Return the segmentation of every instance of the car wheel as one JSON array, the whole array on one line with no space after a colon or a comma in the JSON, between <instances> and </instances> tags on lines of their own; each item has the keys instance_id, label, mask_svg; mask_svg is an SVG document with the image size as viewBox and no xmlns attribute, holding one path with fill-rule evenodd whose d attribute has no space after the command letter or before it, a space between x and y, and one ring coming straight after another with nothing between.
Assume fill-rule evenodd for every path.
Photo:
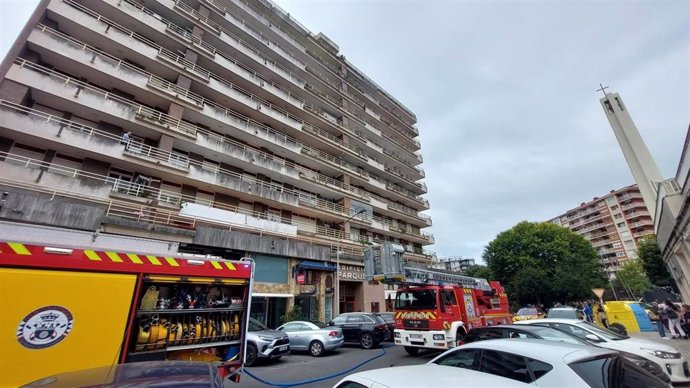
<instances>
[{"instance_id":1,"label":"car wheel","mask_svg":"<svg viewBox=\"0 0 690 388\"><path fill-rule=\"evenodd\" d=\"M405 346L404 349L408 354L412 356L416 356L418 354L419 350L419 348L415 347L411 347Z\"/></svg>"},{"instance_id":2,"label":"car wheel","mask_svg":"<svg viewBox=\"0 0 690 388\"><path fill-rule=\"evenodd\" d=\"M323 344L319 341L315 340L316 341L312 341L309 345L309 351L312 356L317 357L321 356L324 352L324 348Z\"/></svg>"},{"instance_id":3,"label":"car wheel","mask_svg":"<svg viewBox=\"0 0 690 388\"><path fill-rule=\"evenodd\" d=\"M249 343L247 346L245 364L243 365L248 366L252 366L256 363L258 358L257 355L258 352L256 346L253 344Z\"/></svg>"},{"instance_id":4,"label":"car wheel","mask_svg":"<svg viewBox=\"0 0 690 388\"><path fill-rule=\"evenodd\" d=\"M456 342L456 346L459 346L463 344L467 333L466 332L464 329L465 328L458 328L456 332L456 336L455 338Z\"/></svg>"},{"instance_id":5,"label":"car wheel","mask_svg":"<svg viewBox=\"0 0 690 388\"><path fill-rule=\"evenodd\" d=\"M374 339L372 334L368 333L363 333L360 337L360 344L363 349L370 349L374 347L375 345Z\"/></svg>"}]
</instances>

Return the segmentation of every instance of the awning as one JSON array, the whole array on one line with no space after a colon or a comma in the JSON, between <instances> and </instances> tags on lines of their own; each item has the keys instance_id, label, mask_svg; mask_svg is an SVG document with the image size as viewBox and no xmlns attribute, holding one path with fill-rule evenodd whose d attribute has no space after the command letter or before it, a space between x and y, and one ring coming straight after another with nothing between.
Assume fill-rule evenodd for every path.
<instances>
[{"instance_id":1,"label":"awning","mask_svg":"<svg viewBox=\"0 0 690 388\"><path fill-rule=\"evenodd\" d=\"M297 266L298 269L309 269L335 272L337 269L335 264L324 262L308 260L302 260Z\"/></svg>"}]
</instances>

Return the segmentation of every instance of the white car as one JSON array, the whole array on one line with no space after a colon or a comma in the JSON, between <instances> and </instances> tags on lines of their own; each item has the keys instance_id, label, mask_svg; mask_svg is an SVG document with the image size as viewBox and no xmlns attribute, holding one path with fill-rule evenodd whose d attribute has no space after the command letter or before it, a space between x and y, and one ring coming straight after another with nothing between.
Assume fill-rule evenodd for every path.
<instances>
[{"instance_id":1,"label":"white car","mask_svg":"<svg viewBox=\"0 0 690 388\"><path fill-rule=\"evenodd\" d=\"M504 377L536 386L565 388L594 387L647 388L670 387L670 385L621 356L618 352L592 346L540 340L540 339L499 339L474 342L451 349L431 360L428 364L461 368L467 368L494 375ZM463 381L457 381L456 386L469 386ZM439 387L435 381L428 386Z\"/></svg>"},{"instance_id":2,"label":"white car","mask_svg":"<svg viewBox=\"0 0 690 388\"><path fill-rule=\"evenodd\" d=\"M548 318L534 320L515 322L515 324L538 325L551 327L573 335L581 339L589 341L603 348L631 353L647 359L659 365L671 378L672 383L685 383L690 382L690 371L687 361L679 351L670 346L652 341L621 336L609 330L600 328L590 323L574 319L566 319Z\"/></svg>"},{"instance_id":3,"label":"white car","mask_svg":"<svg viewBox=\"0 0 690 388\"><path fill-rule=\"evenodd\" d=\"M334 388L457 388L518 387L530 386L568 388L603 387L636 388L670 388L669 384L650 374L612 350L590 346L540 340L516 338L473 342L448 350L424 365L385 368L356 373L341 380Z\"/></svg>"},{"instance_id":4,"label":"white car","mask_svg":"<svg viewBox=\"0 0 690 388\"><path fill-rule=\"evenodd\" d=\"M425 365L404 366L376 369L355 373L347 376L337 383L333 388L427 388L431 387L438 388L455 388L459 387L468 388L479 387L483 388L494 387L508 388L519 387L527 387L531 385L506 378L468 369L437 365Z\"/></svg>"}]
</instances>

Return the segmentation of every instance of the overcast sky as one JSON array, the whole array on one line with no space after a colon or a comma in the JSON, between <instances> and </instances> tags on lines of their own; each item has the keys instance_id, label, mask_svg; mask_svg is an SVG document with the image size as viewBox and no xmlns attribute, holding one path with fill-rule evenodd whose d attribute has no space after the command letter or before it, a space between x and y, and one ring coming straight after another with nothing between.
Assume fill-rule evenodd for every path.
<instances>
[{"instance_id":1,"label":"overcast sky","mask_svg":"<svg viewBox=\"0 0 690 388\"><path fill-rule=\"evenodd\" d=\"M278 4L314 33L322 32L340 46L341 54L417 114L428 195L434 227L425 230L435 234L436 244L427 248L442 257L458 255L479 258L486 244L502 231L523 220L545 221L596 197L635 182L598 101L602 94L596 92L599 81L620 93L664 177L674 177L690 119L690 1L428 1L278 0ZM37 1L33 0L0 0L0 54L3 58Z\"/></svg>"}]
</instances>

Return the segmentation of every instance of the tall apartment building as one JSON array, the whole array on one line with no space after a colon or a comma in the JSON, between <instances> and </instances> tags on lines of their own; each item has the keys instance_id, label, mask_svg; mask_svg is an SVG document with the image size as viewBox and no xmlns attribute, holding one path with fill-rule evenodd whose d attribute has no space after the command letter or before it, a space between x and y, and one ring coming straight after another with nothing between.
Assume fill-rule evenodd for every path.
<instances>
[{"instance_id":1,"label":"tall apartment building","mask_svg":"<svg viewBox=\"0 0 690 388\"><path fill-rule=\"evenodd\" d=\"M632 185L616 190L612 190L606 195L600 198L596 197L590 202L584 203L551 220L555 224L568 228L581 235L589 241L601 257L602 263L609 274L618 270L627 260L636 259L637 241L643 237L654 233L654 224L640 192L636 185Z\"/></svg>"},{"instance_id":2,"label":"tall apartment building","mask_svg":"<svg viewBox=\"0 0 690 388\"><path fill-rule=\"evenodd\" d=\"M208 254L235 259L250 255L257 263L253 315L272 326L295 303L311 318L329 319L335 311L376 310L384 305L383 286L369 286L363 277L362 250L365 243L389 241L406 246L410 260L424 262L432 259L423 249L435 240L422 230L432 223L422 212L429 208L425 184L415 115L340 55L338 46L322 34L314 34L268 0L43 0L0 67L0 189L3 193L0 216L8 233L31 223L92 232L94 241L107 235L167 241L180 252ZM341 263L339 304L334 300L336 261Z\"/></svg>"}]
</instances>

